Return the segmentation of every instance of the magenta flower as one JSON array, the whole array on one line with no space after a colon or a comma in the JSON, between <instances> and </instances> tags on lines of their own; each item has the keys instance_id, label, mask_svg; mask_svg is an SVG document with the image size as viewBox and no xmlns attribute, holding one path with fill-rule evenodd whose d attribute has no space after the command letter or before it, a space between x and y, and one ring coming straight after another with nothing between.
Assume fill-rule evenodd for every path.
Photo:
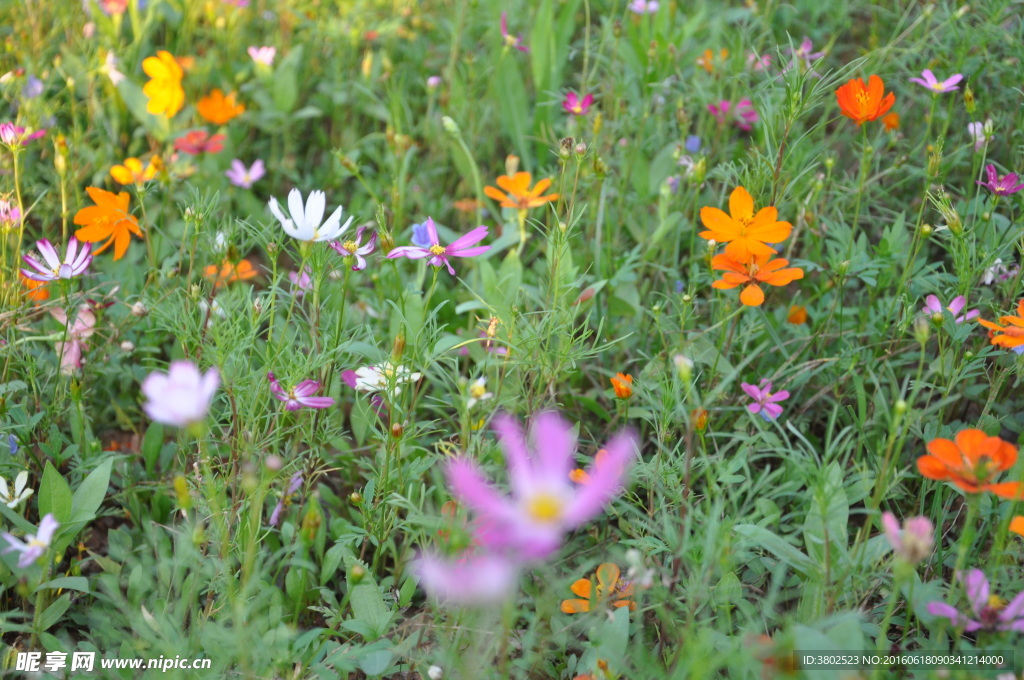
<instances>
[{"instance_id":1,"label":"magenta flower","mask_svg":"<svg viewBox=\"0 0 1024 680\"><path fill-rule=\"evenodd\" d=\"M985 187L995 194L1001 196L1014 194L1024 188L1024 184L1016 184L1019 176L1015 173L1009 173L1001 177L997 173L995 166L989 163L986 167L987 182L975 181L979 185Z\"/></svg>"},{"instance_id":2,"label":"magenta flower","mask_svg":"<svg viewBox=\"0 0 1024 680\"><path fill-rule=\"evenodd\" d=\"M51 309L50 313L59 322L66 327L66 342L60 341L55 344L55 350L60 360L61 372L66 375L72 374L84 364L83 355L88 346L86 342L93 334L97 319L95 314L88 304L84 304L79 307L74 320L69 327L67 315L64 309L60 308Z\"/></svg>"},{"instance_id":3,"label":"magenta flower","mask_svg":"<svg viewBox=\"0 0 1024 680\"><path fill-rule=\"evenodd\" d=\"M301 472L297 472L291 478L286 492L276 505L269 519L269 524L276 527L279 524L281 515L286 505L290 505L293 501L294 496L297 494L303 483L303 476Z\"/></svg>"},{"instance_id":4,"label":"magenta flower","mask_svg":"<svg viewBox=\"0 0 1024 680\"><path fill-rule=\"evenodd\" d=\"M296 298L302 297L306 291L311 290L311 279L309 275L309 267L307 266L302 269L301 274L293 271L288 274L289 279L293 287L298 289L293 293Z\"/></svg>"},{"instance_id":5,"label":"magenta flower","mask_svg":"<svg viewBox=\"0 0 1024 680\"><path fill-rule=\"evenodd\" d=\"M424 589L433 596L448 604L461 605L491 605L500 604L512 594L518 582L520 567L517 561L507 556L484 552L478 553L468 552L453 561L431 553L424 554L410 566L417 575Z\"/></svg>"},{"instance_id":6,"label":"magenta flower","mask_svg":"<svg viewBox=\"0 0 1024 680\"><path fill-rule=\"evenodd\" d=\"M143 382L141 388L148 401L144 406L144 410L153 421L168 425L183 427L201 422L206 416L219 385L219 375L216 367L211 367L204 376L191 361L175 361L170 364L168 373L154 372L150 373Z\"/></svg>"},{"instance_id":7,"label":"magenta flower","mask_svg":"<svg viewBox=\"0 0 1024 680\"><path fill-rule=\"evenodd\" d=\"M768 69L772 63L772 55L768 54L760 56L753 52L749 52L746 58L747 67L756 72Z\"/></svg>"},{"instance_id":8,"label":"magenta flower","mask_svg":"<svg viewBox=\"0 0 1024 680\"><path fill-rule=\"evenodd\" d=\"M85 272L93 258L91 254L91 244L85 244L79 252L79 243L76 238L72 237L68 244L64 261L61 262L59 255L51 243L46 239L37 240L36 246L46 263L46 266L28 255L22 255L22 260L36 271L21 269L22 275L32 280L46 282L62 279L70 279Z\"/></svg>"},{"instance_id":9,"label":"magenta flower","mask_svg":"<svg viewBox=\"0 0 1024 680\"><path fill-rule=\"evenodd\" d=\"M449 258L454 257L471 257L479 255L490 250L491 246L484 246L470 247L478 243L487 236L488 230L486 226L477 227L447 246L440 245L438 235L432 218L428 218L424 224L431 244L429 247L411 246L396 247L387 256L390 260L399 257L406 257L410 259L419 259L430 257L429 263L435 267L446 266L450 274L454 275L455 271L450 263Z\"/></svg>"},{"instance_id":10,"label":"magenta flower","mask_svg":"<svg viewBox=\"0 0 1024 680\"><path fill-rule=\"evenodd\" d=\"M930 69L925 69L922 73L922 77L918 78L910 78L908 81L919 84L933 91L933 93L946 93L958 90L958 83L962 81L964 77L962 74L955 74L943 81L939 81Z\"/></svg>"},{"instance_id":11,"label":"magenta flower","mask_svg":"<svg viewBox=\"0 0 1024 680\"><path fill-rule=\"evenodd\" d=\"M6 531L0 535L9 545L0 554L4 554L12 551L21 553L17 566L23 569L33 565L37 560L45 554L52 542L56 530L60 525L51 513L47 513L40 522L38 534L27 534L25 543Z\"/></svg>"},{"instance_id":12,"label":"magenta flower","mask_svg":"<svg viewBox=\"0 0 1024 680\"><path fill-rule=\"evenodd\" d=\"M982 571L973 569L965 574L961 573L957 575L966 586L966 592L974 618L962 613L952 605L939 601L929 603L927 609L932 615L948 619L956 626L964 628L965 632L974 632L979 630L1024 632L1024 592L1019 593L1014 599L1004 606L999 606L1003 603L997 596L991 595L989 583Z\"/></svg>"},{"instance_id":13,"label":"magenta flower","mask_svg":"<svg viewBox=\"0 0 1024 680\"><path fill-rule=\"evenodd\" d=\"M740 129L746 131L752 130L752 125L758 121L759 117L750 99L742 99L734 107L730 101L724 99L717 104L708 104L708 110L716 119L719 124L726 124L731 121Z\"/></svg>"},{"instance_id":14,"label":"magenta flower","mask_svg":"<svg viewBox=\"0 0 1024 680\"><path fill-rule=\"evenodd\" d=\"M0 142L8 146L14 146L19 143L23 146L27 146L33 140L40 138L46 134L46 130L42 129L30 132L25 128L9 122L0 123Z\"/></svg>"},{"instance_id":15,"label":"magenta flower","mask_svg":"<svg viewBox=\"0 0 1024 680\"><path fill-rule=\"evenodd\" d=\"M503 41L507 47L511 47L517 50L525 53L529 53L529 48L524 45L521 33L513 37L508 31L507 24L507 13L502 11L500 22L500 28Z\"/></svg>"},{"instance_id":16,"label":"magenta flower","mask_svg":"<svg viewBox=\"0 0 1024 680\"><path fill-rule=\"evenodd\" d=\"M511 496L502 495L485 480L476 464L464 458L455 458L447 464L447 478L454 495L479 516L474 529L476 541L482 548L528 560L544 558L557 550L566 534L598 515L623 484L636 447L636 438L629 431L618 434L604 447L608 454L601 464L588 468L590 483L575 487L569 479L576 444L573 427L556 413L548 412L536 416L530 430L532 448L528 445L518 422L508 415L499 414L494 420L494 428L505 454L509 470Z\"/></svg>"},{"instance_id":17,"label":"magenta flower","mask_svg":"<svg viewBox=\"0 0 1024 680\"><path fill-rule=\"evenodd\" d=\"M365 257L373 252L375 248L377 237L376 231L373 231L369 240L365 245L361 245L363 234L367 227L363 226L357 229L354 239L345 241L334 241L329 244L331 248L347 259L346 262L352 262L352 271L359 271L366 268L367 264Z\"/></svg>"},{"instance_id":18,"label":"magenta flower","mask_svg":"<svg viewBox=\"0 0 1024 680\"><path fill-rule=\"evenodd\" d=\"M658 0L632 0L627 8L635 14L642 15L656 13L660 6Z\"/></svg>"},{"instance_id":19,"label":"magenta flower","mask_svg":"<svg viewBox=\"0 0 1024 680\"><path fill-rule=\"evenodd\" d=\"M276 56L276 47L270 46L251 46L247 48L247 53L256 64L271 67Z\"/></svg>"},{"instance_id":20,"label":"magenta flower","mask_svg":"<svg viewBox=\"0 0 1024 680\"><path fill-rule=\"evenodd\" d=\"M248 189L257 181L263 177L266 172L264 163L261 158L255 161L248 169L240 159L234 159L231 163L231 168L225 172L225 175L234 186Z\"/></svg>"},{"instance_id":21,"label":"magenta flower","mask_svg":"<svg viewBox=\"0 0 1024 680\"><path fill-rule=\"evenodd\" d=\"M890 545L898 557L911 564L916 564L925 559L930 555L934 546L934 526L930 520L923 516L912 517L904 521L902 529L899 522L893 514L885 511L882 515L882 524L885 535Z\"/></svg>"},{"instance_id":22,"label":"magenta flower","mask_svg":"<svg viewBox=\"0 0 1024 680\"><path fill-rule=\"evenodd\" d=\"M775 420L780 416L783 410L781 406L777 403L789 398L790 393L784 390L775 393L771 393L772 381L763 378L757 386L746 383L741 383L741 388L755 402L747 406L747 410L752 414L759 414L766 420Z\"/></svg>"},{"instance_id":23,"label":"magenta flower","mask_svg":"<svg viewBox=\"0 0 1024 680\"><path fill-rule=\"evenodd\" d=\"M937 314L941 316L943 312L943 307L941 302L937 296L929 294L926 298L926 305L922 308L922 312L929 315L933 315ZM952 314L957 315L966 306L966 300L965 296L956 296L950 303L947 308ZM979 310L970 310L966 314L955 318L955 323L959 324L966 320L973 319L979 315Z\"/></svg>"},{"instance_id":24,"label":"magenta flower","mask_svg":"<svg viewBox=\"0 0 1024 680\"><path fill-rule=\"evenodd\" d=\"M562 104L563 108L566 113L578 116L583 116L587 114L593 102L594 98L593 94L588 94L581 98L574 92L568 92Z\"/></svg>"},{"instance_id":25,"label":"magenta flower","mask_svg":"<svg viewBox=\"0 0 1024 680\"><path fill-rule=\"evenodd\" d=\"M309 379L302 381L287 391L283 389L273 372L268 372L267 376L270 383L271 391L276 399L286 403L286 410L295 411L303 407L307 407L317 409L328 408L334 405L335 401L333 397L317 397L313 396L320 388L320 382Z\"/></svg>"}]
</instances>

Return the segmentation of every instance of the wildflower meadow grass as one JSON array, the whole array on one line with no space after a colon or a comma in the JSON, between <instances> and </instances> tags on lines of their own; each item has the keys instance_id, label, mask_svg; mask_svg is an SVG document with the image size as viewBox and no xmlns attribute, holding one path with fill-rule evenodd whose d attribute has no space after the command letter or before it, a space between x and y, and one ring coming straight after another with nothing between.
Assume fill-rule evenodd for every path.
<instances>
[{"instance_id":1,"label":"wildflower meadow grass","mask_svg":"<svg viewBox=\"0 0 1024 680\"><path fill-rule=\"evenodd\" d=\"M1021 678L1024 671L1024 254L1024 10L1017 0L836 2L751 0L28 0L0 6L0 677L522 679Z\"/></svg>"}]
</instances>

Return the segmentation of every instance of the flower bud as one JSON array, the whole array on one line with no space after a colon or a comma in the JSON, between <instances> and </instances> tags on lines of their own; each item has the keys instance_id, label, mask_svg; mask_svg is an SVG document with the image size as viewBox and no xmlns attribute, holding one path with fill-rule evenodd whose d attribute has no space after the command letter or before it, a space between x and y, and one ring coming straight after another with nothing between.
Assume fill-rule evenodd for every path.
<instances>
[{"instance_id":1,"label":"flower bud","mask_svg":"<svg viewBox=\"0 0 1024 680\"><path fill-rule=\"evenodd\" d=\"M390 427L390 431L392 438L396 439L400 439L404 433L404 429L401 423L397 422L393 422Z\"/></svg>"},{"instance_id":2,"label":"flower bud","mask_svg":"<svg viewBox=\"0 0 1024 680\"><path fill-rule=\"evenodd\" d=\"M442 83L441 77L437 75L433 75L428 78L426 82L428 89L433 90L437 88Z\"/></svg>"},{"instance_id":3,"label":"flower bud","mask_svg":"<svg viewBox=\"0 0 1024 680\"><path fill-rule=\"evenodd\" d=\"M191 497L188 487L187 481L183 475L180 474L175 477L173 481L177 502L180 509L187 511L192 508Z\"/></svg>"},{"instance_id":4,"label":"flower bud","mask_svg":"<svg viewBox=\"0 0 1024 680\"><path fill-rule=\"evenodd\" d=\"M278 455L270 455L264 460L264 465L267 470L273 472L277 472L281 470L283 466L283 461Z\"/></svg>"},{"instance_id":5,"label":"flower bud","mask_svg":"<svg viewBox=\"0 0 1024 680\"><path fill-rule=\"evenodd\" d=\"M443 676L443 671L440 667L435 665L431 665L428 669L427 673L429 680L442 680Z\"/></svg>"},{"instance_id":6,"label":"flower bud","mask_svg":"<svg viewBox=\"0 0 1024 680\"><path fill-rule=\"evenodd\" d=\"M365 568L358 564L354 564L349 570L349 574L352 584L358 584L365 578L367 573Z\"/></svg>"},{"instance_id":7,"label":"flower bud","mask_svg":"<svg viewBox=\"0 0 1024 680\"><path fill-rule=\"evenodd\" d=\"M360 493L356 492L352 492L349 497L350 502L354 505L358 506L362 504L363 498Z\"/></svg>"},{"instance_id":8,"label":"flower bud","mask_svg":"<svg viewBox=\"0 0 1024 680\"><path fill-rule=\"evenodd\" d=\"M142 318L148 314L148 310L144 304L140 301L133 304L131 310L131 315Z\"/></svg>"},{"instance_id":9,"label":"flower bud","mask_svg":"<svg viewBox=\"0 0 1024 680\"><path fill-rule=\"evenodd\" d=\"M560 140L559 150L558 153L560 158L564 159L568 159L572 152L572 147L574 143L574 139L571 137L566 137Z\"/></svg>"},{"instance_id":10,"label":"flower bud","mask_svg":"<svg viewBox=\"0 0 1024 680\"><path fill-rule=\"evenodd\" d=\"M135 348L134 344L130 341L126 340L119 345L121 350L127 353L133 352Z\"/></svg>"},{"instance_id":11,"label":"flower bud","mask_svg":"<svg viewBox=\"0 0 1024 680\"><path fill-rule=\"evenodd\" d=\"M930 336L930 327L927 319L919 316L914 322L914 335L919 344L924 345L927 343Z\"/></svg>"},{"instance_id":12,"label":"flower bud","mask_svg":"<svg viewBox=\"0 0 1024 680\"><path fill-rule=\"evenodd\" d=\"M456 122L451 117L447 116L442 116L442 124L443 128L448 134L453 135L459 135L461 132L460 128Z\"/></svg>"},{"instance_id":13,"label":"flower bud","mask_svg":"<svg viewBox=\"0 0 1024 680\"><path fill-rule=\"evenodd\" d=\"M699 432L704 432L707 427L709 415L707 410L701 408L691 410L690 415L691 421L695 430Z\"/></svg>"},{"instance_id":14,"label":"flower bud","mask_svg":"<svg viewBox=\"0 0 1024 680\"><path fill-rule=\"evenodd\" d=\"M401 333L395 337L393 344L392 358L396 363L401 360L406 344L406 337Z\"/></svg>"},{"instance_id":15,"label":"flower bud","mask_svg":"<svg viewBox=\"0 0 1024 680\"><path fill-rule=\"evenodd\" d=\"M585 155L587 151L587 147L584 142L580 141L575 147L574 152L578 160L580 159Z\"/></svg>"},{"instance_id":16,"label":"flower bud","mask_svg":"<svg viewBox=\"0 0 1024 680\"><path fill-rule=\"evenodd\" d=\"M506 175L510 176L514 175L518 171L520 162L520 157L510 154L505 158L505 165Z\"/></svg>"},{"instance_id":17,"label":"flower bud","mask_svg":"<svg viewBox=\"0 0 1024 680\"><path fill-rule=\"evenodd\" d=\"M907 409L907 404L905 400L901 399L894 403L894 411L897 415L901 415L905 413Z\"/></svg>"},{"instance_id":18,"label":"flower bud","mask_svg":"<svg viewBox=\"0 0 1024 680\"><path fill-rule=\"evenodd\" d=\"M976 104L974 94L969 85L966 86L963 94L963 98L966 111L970 114L974 113L976 109Z\"/></svg>"},{"instance_id":19,"label":"flower bud","mask_svg":"<svg viewBox=\"0 0 1024 680\"><path fill-rule=\"evenodd\" d=\"M689 382L692 378L692 372L694 364L691 359L681 354L677 354L673 356L673 361L678 373L684 382Z\"/></svg>"},{"instance_id":20,"label":"flower bud","mask_svg":"<svg viewBox=\"0 0 1024 680\"><path fill-rule=\"evenodd\" d=\"M920 228L920 233L922 237L927 238L933 233L933 227L928 224L923 224Z\"/></svg>"}]
</instances>

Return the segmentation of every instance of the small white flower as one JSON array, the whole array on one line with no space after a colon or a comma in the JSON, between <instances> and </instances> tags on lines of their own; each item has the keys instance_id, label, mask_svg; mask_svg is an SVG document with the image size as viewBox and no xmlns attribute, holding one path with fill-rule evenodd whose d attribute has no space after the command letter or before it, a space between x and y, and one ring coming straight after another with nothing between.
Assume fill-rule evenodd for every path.
<instances>
[{"instance_id":1,"label":"small white flower","mask_svg":"<svg viewBox=\"0 0 1024 680\"><path fill-rule=\"evenodd\" d=\"M33 494L33 489L26 487L28 479L28 471L21 471L15 479L14 484L13 494L11 494L6 479L0 475L0 503L4 503L7 507L12 509L29 498Z\"/></svg>"},{"instance_id":2,"label":"small white flower","mask_svg":"<svg viewBox=\"0 0 1024 680\"><path fill-rule=\"evenodd\" d=\"M435 665L431 665L428 669L427 673L429 680L441 680L443 676L443 671L441 667Z\"/></svg>"},{"instance_id":3,"label":"small white flower","mask_svg":"<svg viewBox=\"0 0 1024 680\"><path fill-rule=\"evenodd\" d=\"M298 189L292 189L288 197L289 216L284 215L275 197L270 199L269 206L273 215L280 223L287 234L298 240L319 242L336 240L346 231L355 217L351 215L345 223L341 225L342 206L340 206L321 224L326 207L326 199L323 191L311 191L303 207L302 196Z\"/></svg>"},{"instance_id":4,"label":"small white flower","mask_svg":"<svg viewBox=\"0 0 1024 680\"><path fill-rule=\"evenodd\" d=\"M486 379L481 377L469 385L468 391L469 397L467 401L467 406L470 410L478 403L492 398L494 395L486 390Z\"/></svg>"},{"instance_id":5,"label":"small white flower","mask_svg":"<svg viewBox=\"0 0 1024 680\"><path fill-rule=\"evenodd\" d=\"M356 369L355 389L368 392L385 391L393 390L393 395L397 396L401 391L399 384L418 381L422 377L420 373L412 373L406 368L400 365L396 367L390 361L386 361L376 366L363 367Z\"/></svg>"},{"instance_id":6,"label":"small white flower","mask_svg":"<svg viewBox=\"0 0 1024 680\"><path fill-rule=\"evenodd\" d=\"M226 318L227 314L220 304L218 300L214 299L212 305L212 313L209 314L212 321L214 317ZM199 301L200 312L201 310L200 319L201 321L205 320L210 306L205 299Z\"/></svg>"}]
</instances>

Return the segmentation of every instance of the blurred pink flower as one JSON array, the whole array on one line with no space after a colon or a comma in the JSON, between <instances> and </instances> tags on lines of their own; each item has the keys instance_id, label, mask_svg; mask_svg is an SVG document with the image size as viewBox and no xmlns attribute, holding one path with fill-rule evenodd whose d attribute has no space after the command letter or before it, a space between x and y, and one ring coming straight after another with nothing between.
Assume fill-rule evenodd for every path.
<instances>
[{"instance_id":1,"label":"blurred pink flower","mask_svg":"<svg viewBox=\"0 0 1024 680\"><path fill-rule=\"evenodd\" d=\"M0 536L8 543L8 547L0 553L17 552L21 554L17 566L23 569L31 566L46 553L52 542L56 530L60 525L56 520L52 513L47 513L41 520L37 534L26 534L24 542L7 532L3 532Z\"/></svg>"},{"instance_id":2,"label":"blurred pink flower","mask_svg":"<svg viewBox=\"0 0 1024 680\"><path fill-rule=\"evenodd\" d=\"M923 313L931 315L943 313L943 305L937 296L929 294L926 298L926 304L922 309ZM946 308L953 314L956 315L966 306L966 297L961 295L954 298ZM961 315L955 318L955 323L959 324L966 320L970 320L980 315L978 310L970 310L965 315Z\"/></svg>"},{"instance_id":3,"label":"blurred pink flower","mask_svg":"<svg viewBox=\"0 0 1024 680\"><path fill-rule=\"evenodd\" d=\"M83 365L83 353L88 347L86 340L92 336L97 320L96 315L88 304L81 304L70 327L68 327L68 318L64 309L60 308L51 309L50 313L57 321L67 327L66 335L67 341L58 341L55 345L55 350L60 360L61 372L66 375L72 374Z\"/></svg>"},{"instance_id":4,"label":"blurred pink flower","mask_svg":"<svg viewBox=\"0 0 1024 680\"><path fill-rule=\"evenodd\" d=\"M229 170L225 172L225 175L233 185L242 188L251 188L252 184L262 178L266 172L264 163L262 159L258 159L252 163L251 167L247 168L243 162L238 159L233 159Z\"/></svg>"},{"instance_id":5,"label":"blurred pink flower","mask_svg":"<svg viewBox=\"0 0 1024 680\"><path fill-rule=\"evenodd\" d=\"M211 367L204 376L191 361L175 361L170 364L168 374L156 371L149 374L142 383L141 390L148 400L144 405L144 410L153 421L168 425L184 427L201 422L206 416L220 382L216 367Z\"/></svg>"},{"instance_id":6,"label":"blurred pink flower","mask_svg":"<svg viewBox=\"0 0 1024 680\"><path fill-rule=\"evenodd\" d=\"M311 279L309 275L309 267L307 266L302 269L301 274L293 271L288 274L289 279L291 282L294 290L293 294L297 298L301 298L305 292L311 289Z\"/></svg>"},{"instance_id":7,"label":"blurred pink flower","mask_svg":"<svg viewBox=\"0 0 1024 680\"><path fill-rule=\"evenodd\" d=\"M521 33L513 37L508 31L507 20L507 13L502 11L500 22L500 28L503 41L507 47L512 47L517 50L525 53L529 52L529 48L524 45L523 38Z\"/></svg>"},{"instance_id":8,"label":"blurred pink flower","mask_svg":"<svg viewBox=\"0 0 1024 680\"><path fill-rule=\"evenodd\" d=\"M193 130L174 140L174 149L190 155L198 155L204 153L217 153L222 150L226 136L222 134L211 135L204 130Z\"/></svg>"},{"instance_id":9,"label":"blurred pink flower","mask_svg":"<svg viewBox=\"0 0 1024 680\"><path fill-rule=\"evenodd\" d=\"M588 94L581 98L574 92L569 92L563 101L562 105L565 112L576 116L583 116L587 114L593 102L594 98L593 94Z\"/></svg>"},{"instance_id":10,"label":"blurred pink flower","mask_svg":"<svg viewBox=\"0 0 1024 680\"><path fill-rule=\"evenodd\" d=\"M735 106L728 100L723 100L716 104L708 104L708 110L715 117L719 124L725 125L731 122L743 131L750 131L754 123L758 121L759 117L750 99L742 99Z\"/></svg>"},{"instance_id":11,"label":"blurred pink flower","mask_svg":"<svg viewBox=\"0 0 1024 680\"><path fill-rule=\"evenodd\" d=\"M0 123L0 142L9 146L14 146L19 143L23 146L27 146L33 140L40 138L46 134L46 129L40 129L33 132L23 127L15 125L9 122Z\"/></svg>"},{"instance_id":12,"label":"blurred pink flower","mask_svg":"<svg viewBox=\"0 0 1024 680\"><path fill-rule=\"evenodd\" d=\"M411 565L412 570L418 575L422 586L429 594L448 604L461 605L489 605L500 604L512 594L518 582L520 565L508 556L468 551L456 560L447 559L432 553L425 553Z\"/></svg>"},{"instance_id":13,"label":"blurred pink flower","mask_svg":"<svg viewBox=\"0 0 1024 680\"><path fill-rule=\"evenodd\" d=\"M271 66L276 56L276 47L270 46L250 46L247 50L248 54L255 63L264 66Z\"/></svg>"},{"instance_id":14,"label":"blurred pink flower","mask_svg":"<svg viewBox=\"0 0 1024 680\"><path fill-rule=\"evenodd\" d=\"M928 604L927 609L930 614L950 620L955 626L963 628L965 632L973 632L981 630L994 631L1009 631L1024 632L1024 592L1020 593L1004 606L1000 597L991 595L989 583L983 572L977 569L972 569L965 574L959 572L958 577L965 586L966 593L974 618L960 612L956 607L941 601L935 601Z\"/></svg>"},{"instance_id":15,"label":"blurred pink flower","mask_svg":"<svg viewBox=\"0 0 1024 680\"><path fill-rule=\"evenodd\" d=\"M904 521L902 530L896 516L889 512L883 512L882 517L882 523L884 532L887 539L897 556L911 564L916 564L929 557L934 546L934 526L930 520L923 516L912 517Z\"/></svg>"}]
</instances>

